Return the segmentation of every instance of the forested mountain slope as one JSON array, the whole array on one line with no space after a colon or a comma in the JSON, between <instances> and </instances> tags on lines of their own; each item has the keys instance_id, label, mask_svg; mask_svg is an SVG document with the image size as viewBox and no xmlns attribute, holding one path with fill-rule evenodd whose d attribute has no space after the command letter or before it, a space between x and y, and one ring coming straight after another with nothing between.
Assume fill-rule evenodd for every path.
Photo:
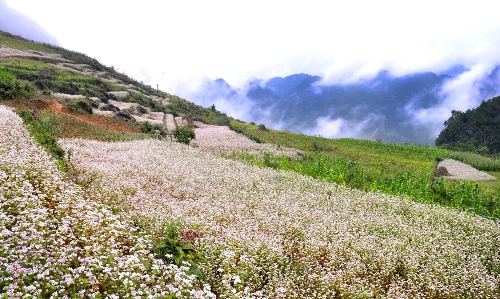
<instances>
[{"instance_id":1,"label":"forested mountain slope","mask_svg":"<svg viewBox=\"0 0 500 299\"><path fill-rule=\"evenodd\" d=\"M446 145L449 149L477 151L485 153L494 154L500 153L500 96L482 102L479 107L465 111L465 112L453 110L452 115L444 124L445 128L439 135L435 142L436 146Z\"/></svg>"}]
</instances>

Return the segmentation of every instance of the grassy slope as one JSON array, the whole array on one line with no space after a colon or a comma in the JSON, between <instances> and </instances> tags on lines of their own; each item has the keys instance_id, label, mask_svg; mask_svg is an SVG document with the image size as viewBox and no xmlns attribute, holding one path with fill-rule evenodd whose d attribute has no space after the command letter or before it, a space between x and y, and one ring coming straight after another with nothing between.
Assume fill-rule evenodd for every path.
<instances>
[{"instance_id":1,"label":"grassy slope","mask_svg":"<svg viewBox=\"0 0 500 299\"><path fill-rule=\"evenodd\" d=\"M260 141L300 149L311 157L310 162L298 166L294 163L283 162L283 158L266 161L244 158L254 164L269 166L282 169L290 169L315 177L365 190L407 196L417 201L429 203L437 203L473 212L487 217L500 218L500 181L477 182L433 180L436 163L441 160L448 157L463 161L498 178L500 167L500 162L477 154L452 152L443 149L425 146L413 145L403 145L365 140L351 139L330 139L268 129L263 130L257 125L235 121L231 121L231 126L249 136ZM337 175L332 175L332 170Z\"/></svg>"}]
</instances>

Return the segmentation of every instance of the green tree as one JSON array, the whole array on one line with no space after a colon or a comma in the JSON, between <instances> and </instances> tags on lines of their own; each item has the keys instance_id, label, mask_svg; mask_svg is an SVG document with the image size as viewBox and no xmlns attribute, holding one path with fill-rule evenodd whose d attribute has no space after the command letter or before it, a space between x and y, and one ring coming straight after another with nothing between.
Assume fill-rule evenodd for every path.
<instances>
[{"instance_id":1,"label":"green tree","mask_svg":"<svg viewBox=\"0 0 500 299\"><path fill-rule=\"evenodd\" d=\"M482 102L476 109L471 109L464 112L453 110L450 118L444 122L445 129L441 131L435 142L436 146L445 146L451 149L472 151L483 154L495 154L500 152L500 96Z\"/></svg>"}]
</instances>

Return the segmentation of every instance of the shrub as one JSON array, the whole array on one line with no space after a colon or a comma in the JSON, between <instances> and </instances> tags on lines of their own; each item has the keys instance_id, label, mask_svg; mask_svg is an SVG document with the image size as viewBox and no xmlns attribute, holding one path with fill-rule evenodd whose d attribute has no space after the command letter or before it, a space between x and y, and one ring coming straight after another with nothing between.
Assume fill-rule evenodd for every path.
<instances>
[{"instance_id":1,"label":"shrub","mask_svg":"<svg viewBox=\"0 0 500 299\"><path fill-rule=\"evenodd\" d=\"M120 111L115 114L118 118L119 118L123 120L128 121L133 123L136 122L135 118L132 117L128 111Z\"/></svg>"},{"instance_id":2,"label":"shrub","mask_svg":"<svg viewBox=\"0 0 500 299\"><path fill-rule=\"evenodd\" d=\"M11 81L16 79L14 75L10 73L0 69L0 82L3 81Z\"/></svg>"},{"instance_id":3,"label":"shrub","mask_svg":"<svg viewBox=\"0 0 500 299\"><path fill-rule=\"evenodd\" d=\"M152 123L148 122L145 122L141 124L141 131L144 133L152 133L155 129L155 128Z\"/></svg>"},{"instance_id":4,"label":"shrub","mask_svg":"<svg viewBox=\"0 0 500 299\"><path fill-rule=\"evenodd\" d=\"M202 236L200 234L192 230L182 230L181 219L175 219L166 225L166 236L155 246L154 251L158 256L166 262L174 264L179 267L184 266L183 263L189 264L189 272L195 275L200 279L205 279L204 273L199 269L198 264L207 262L206 261L205 257L199 253L197 253L194 247L190 244Z\"/></svg>"},{"instance_id":5,"label":"shrub","mask_svg":"<svg viewBox=\"0 0 500 299\"><path fill-rule=\"evenodd\" d=\"M51 70L47 67L44 67L40 72L40 74L43 78L50 79L52 78L52 74Z\"/></svg>"},{"instance_id":6,"label":"shrub","mask_svg":"<svg viewBox=\"0 0 500 299\"><path fill-rule=\"evenodd\" d=\"M141 132L144 133L153 135L155 137L165 137L168 135L168 131L166 130L164 126L157 124L153 124L149 122L144 122L140 124L140 126Z\"/></svg>"},{"instance_id":7,"label":"shrub","mask_svg":"<svg viewBox=\"0 0 500 299\"><path fill-rule=\"evenodd\" d=\"M16 79L14 75L6 71L0 70L0 100L8 100L29 95L30 93L34 92L34 87L30 83L21 81Z\"/></svg>"},{"instance_id":8,"label":"shrub","mask_svg":"<svg viewBox=\"0 0 500 299\"><path fill-rule=\"evenodd\" d=\"M224 114L223 114L219 116L218 117L216 121L216 125L223 126L228 126L228 128L231 124L230 123L230 119Z\"/></svg>"},{"instance_id":9,"label":"shrub","mask_svg":"<svg viewBox=\"0 0 500 299\"><path fill-rule=\"evenodd\" d=\"M142 114L146 114L148 111L142 106L137 106L136 109L138 113Z\"/></svg>"},{"instance_id":10,"label":"shrub","mask_svg":"<svg viewBox=\"0 0 500 299\"><path fill-rule=\"evenodd\" d=\"M113 105L109 104L105 104L100 107L100 110L105 111L110 111L117 112L121 110L117 107Z\"/></svg>"},{"instance_id":11,"label":"shrub","mask_svg":"<svg viewBox=\"0 0 500 299\"><path fill-rule=\"evenodd\" d=\"M195 139L195 134L194 130L189 128L183 127L176 127L178 128L174 129L172 133L176 139L179 143L189 144L192 139Z\"/></svg>"},{"instance_id":12,"label":"shrub","mask_svg":"<svg viewBox=\"0 0 500 299\"><path fill-rule=\"evenodd\" d=\"M67 105L68 108L71 112L76 113L92 114L92 106L89 100L85 99L81 99L77 100L71 100Z\"/></svg>"},{"instance_id":13,"label":"shrub","mask_svg":"<svg viewBox=\"0 0 500 299\"><path fill-rule=\"evenodd\" d=\"M191 113L188 113L184 118L188 124L193 124L193 117Z\"/></svg>"}]
</instances>

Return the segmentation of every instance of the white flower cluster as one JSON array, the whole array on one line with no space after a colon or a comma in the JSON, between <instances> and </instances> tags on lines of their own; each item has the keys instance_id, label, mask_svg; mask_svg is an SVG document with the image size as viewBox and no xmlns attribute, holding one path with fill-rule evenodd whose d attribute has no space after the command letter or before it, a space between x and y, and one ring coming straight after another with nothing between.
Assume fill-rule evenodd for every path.
<instances>
[{"instance_id":1,"label":"white flower cluster","mask_svg":"<svg viewBox=\"0 0 500 299\"><path fill-rule=\"evenodd\" d=\"M199 122L195 122L196 127L195 131L196 137L190 144L217 155L221 154L230 155L234 152L239 154L243 153L247 153L260 156L266 152L270 153L274 156L280 156L284 155L293 158L297 158L300 151L291 148L283 147L279 147L275 145L259 143L254 142L247 137L231 130L226 126L217 126L204 124Z\"/></svg>"},{"instance_id":2,"label":"white flower cluster","mask_svg":"<svg viewBox=\"0 0 500 299\"><path fill-rule=\"evenodd\" d=\"M204 237L196 243L197 248L208 259L208 263L201 265L214 292L222 298L373 298L500 298L500 224L494 221L434 205L420 204L401 198L359 191L320 181L294 173L250 166L236 161L224 159L178 143L150 139L130 142L108 143L77 139L60 141L63 148L74 151L71 160L76 178L99 201L119 208L121 217L133 219L146 231L160 235L164 226L173 215L183 215L186 226L200 233Z\"/></svg>"},{"instance_id":3,"label":"white flower cluster","mask_svg":"<svg viewBox=\"0 0 500 299\"><path fill-rule=\"evenodd\" d=\"M189 274L188 268L166 264L151 253L154 245L151 236L139 233L131 224L122 220L106 206L92 200L92 195L86 196L79 187L65 179L47 153L36 145L17 115L0 105L0 292L3 298L135 298L139 297L162 298L175 293L178 298L215 298L207 285L200 288L194 276Z\"/></svg>"}]
</instances>

